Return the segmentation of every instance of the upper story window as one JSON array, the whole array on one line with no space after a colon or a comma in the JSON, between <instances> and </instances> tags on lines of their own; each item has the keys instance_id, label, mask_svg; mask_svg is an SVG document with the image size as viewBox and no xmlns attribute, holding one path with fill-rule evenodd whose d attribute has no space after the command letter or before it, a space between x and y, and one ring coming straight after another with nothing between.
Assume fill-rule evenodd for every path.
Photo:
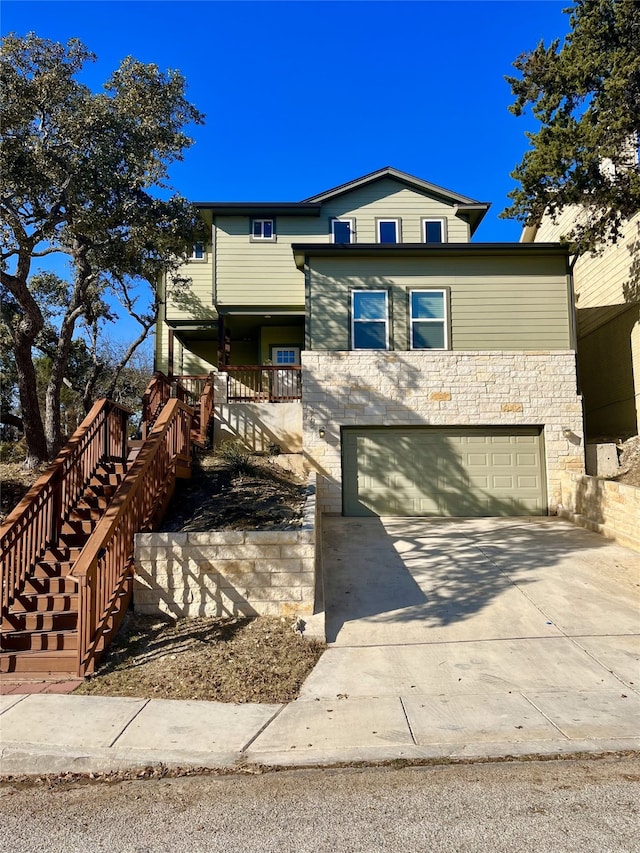
<instances>
[{"instance_id":1,"label":"upper story window","mask_svg":"<svg viewBox=\"0 0 640 853\"><path fill-rule=\"evenodd\" d=\"M251 239L255 241L269 241L274 242L276 238L275 221L274 219L253 219L251 227Z\"/></svg>"},{"instance_id":2,"label":"upper story window","mask_svg":"<svg viewBox=\"0 0 640 853\"><path fill-rule=\"evenodd\" d=\"M190 258L191 261L206 261L206 250L204 242L199 242L194 244Z\"/></svg>"},{"instance_id":3,"label":"upper story window","mask_svg":"<svg viewBox=\"0 0 640 853\"><path fill-rule=\"evenodd\" d=\"M410 343L411 349L447 349L449 345L448 340L448 319L447 290L410 290Z\"/></svg>"},{"instance_id":4,"label":"upper story window","mask_svg":"<svg viewBox=\"0 0 640 853\"><path fill-rule=\"evenodd\" d=\"M387 290L353 290L352 295L352 349L374 349L383 350L389 348L388 295Z\"/></svg>"},{"instance_id":5,"label":"upper story window","mask_svg":"<svg viewBox=\"0 0 640 853\"><path fill-rule=\"evenodd\" d=\"M377 242L383 244L393 244L401 242L400 231L400 220L396 218L392 219L380 219L376 220Z\"/></svg>"},{"instance_id":6,"label":"upper story window","mask_svg":"<svg viewBox=\"0 0 640 853\"><path fill-rule=\"evenodd\" d=\"M355 220L351 218L341 219L343 218L335 218L331 220L331 231L333 243L340 244L351 243L355 242Z\"/></svg>"},{"instance_id":7,"label":"upper story window","mask_svg":"<svg viewBox=\"0 0 640 853\"><path fill-rule=\"evenodd\" d=\"M422 219L422 230L423 242L428 243L441 243L446 242L446 223L444 219Z\"/></svg>"}]
</instances>

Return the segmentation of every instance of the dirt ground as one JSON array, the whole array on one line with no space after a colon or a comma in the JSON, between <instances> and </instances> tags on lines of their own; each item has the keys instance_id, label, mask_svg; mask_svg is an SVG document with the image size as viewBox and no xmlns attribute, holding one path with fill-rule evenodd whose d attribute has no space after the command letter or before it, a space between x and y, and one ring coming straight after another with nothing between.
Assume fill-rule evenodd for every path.
<instances>
[{"instance_id":1,"label":"dirt ground","mask_svg":"<svg viewBox=\"0 0 640 853\"><path fill-rule=\"evenodd\" d=\"M293 628L292 621L273 617L241 618L200 618L175 620L129 613L94 675L86 680L75 692L82 694L151 698L204 700L239 703L255 702L278 703L295 699L304 680L324 651L324 643L304 638Z\"/></svg>"},{"instance_id":2,"label":"dirt ground","mask_svg":"<svg viewBox=\"0 0 640 853\"><path fill-rule=\"evenodd\" d=\"M198 461L189 480L178 481L175 493L162 526L162 531L204 532L219 529L283 529L301 524L306 492L305 481L279 465L277 457L251 456L242 472L235 470L233 462L226 461L215 454L207 454Z\"/></svg>"}]
</instances>

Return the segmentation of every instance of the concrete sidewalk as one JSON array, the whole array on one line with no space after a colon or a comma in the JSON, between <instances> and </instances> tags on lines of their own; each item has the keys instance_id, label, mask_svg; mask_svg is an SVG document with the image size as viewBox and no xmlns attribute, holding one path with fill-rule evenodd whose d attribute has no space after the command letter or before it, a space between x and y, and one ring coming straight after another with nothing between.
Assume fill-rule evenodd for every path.
<instances>
[{"instance_id":1,"label":"concrete sidewalk","mask_svg":"<svg viewBox=\"0 0 640 853\"><path fill-rule=\"evenodd\" d=\"M232 705L210 702L131 699L47 694L0 696L1 774L108 771L157 764L231 768L242 765L303 766L410 759L462 759L640 750L640 555L557 519L436 521L326 518L324 552L328 638L333 641L303 686L299 700L285 705Z\"/></svg>"},{"instance_id":2,"label":"concrete sidewalk","mask_svg":"<svg viewBox=\"0 0 640 853\"><path fill-rule=\"evenodd\" d=\"M346 762L444 758L459 759L640 750L640 696L622 686L608 686L594 690L541 692L498 692L491 695L440 696L415 694L374 698L335 697L331 700L298 700L287 705L232 705L208 702L153 700L43 694L1 697L2 748L0 767L1 774L36 774L62 772L99 772L155 765L233 768L240 765L307 766Z\"/></svg>"}]
</instances>

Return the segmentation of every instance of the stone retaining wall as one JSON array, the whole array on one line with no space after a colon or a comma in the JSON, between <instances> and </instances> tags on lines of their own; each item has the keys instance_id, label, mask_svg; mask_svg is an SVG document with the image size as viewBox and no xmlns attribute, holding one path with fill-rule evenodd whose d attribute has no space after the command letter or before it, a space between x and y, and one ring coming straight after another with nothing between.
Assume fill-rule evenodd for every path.
<instances>
[{"instance_id":1,"label":"stone retaining wall","mask_svg":"<svg viewBox=\"0 0 640 853\"><path fill-rule=\"evenodd\" d=\"M286 530L233 530L193 533L137 533L135 549L134 607L137 612L150 614L163 613L176 617L251 615L308 616L314 612L316 569L316 543L319 532L315 491L315 474L310 476L302 526Z\"/></svg>"},{"instance_id":2,"label":"stone retaining wall","mask_svg":"<svg viewBox=\"0 0 640 853\"><path fill-rule=\"evenodd\" d=\"M640 487L628 485L590 476L567 473L562 476L562 495L561 504L558 508L558 514L584 527L616 541L623 545L640 551Z\"/></svg>"},{"instance_id":3,"label":"stone retaining wall","mask_svg":"<svg viewBox=\"0 0 640 853\"><path fill-rule=\"evenodd\" d=\"M575 352L564 351L366 352L303 352L303 451L307 460L322 476L318 484L321 511L331 513L341 513L341 426L542 426L547 467L548 504L552 511L560 500L560 476L564 470L584 473L584 453L581 397L577 393Z\"/></svg>"}]
</instances>

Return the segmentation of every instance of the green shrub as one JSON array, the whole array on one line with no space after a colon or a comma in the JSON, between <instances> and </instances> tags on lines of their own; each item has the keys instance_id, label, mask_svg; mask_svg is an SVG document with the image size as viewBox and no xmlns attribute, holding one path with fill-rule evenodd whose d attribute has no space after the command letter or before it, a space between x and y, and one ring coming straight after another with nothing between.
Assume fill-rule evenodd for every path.
<instances>
[{"instance_id":1,"label":"green shrub","mask_svg":"<svg viewBox=\"0 0 640 853\"><path fill-rule=\"evenodd\" d=\"M253 472L255 467L252 459L252 455L246 446L240 441L231 439L223 442L218 446L217 450L218 456L228 464L233 474L248 474Z\"/></svg>"}]
</instances>

